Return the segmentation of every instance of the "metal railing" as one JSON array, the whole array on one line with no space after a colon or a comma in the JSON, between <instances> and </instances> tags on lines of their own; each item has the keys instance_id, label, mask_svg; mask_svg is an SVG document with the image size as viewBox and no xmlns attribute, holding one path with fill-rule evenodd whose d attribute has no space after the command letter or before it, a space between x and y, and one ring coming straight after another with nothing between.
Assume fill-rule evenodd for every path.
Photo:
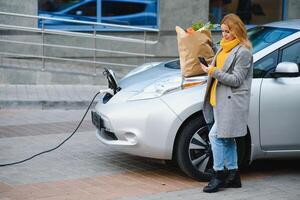
<instances>
[{"instance_id":1,"label":"metal railing","mask_svg":"<svg viewBox=\"0 0 300 200\"><path fill-rule=\"evenodd\" d=\"M94 71L93 75L97 75L97 67L102 65L126 67L135 67L136 65L120 63L110 62L97 61L97 53L100 52L105 53L116 54L128 56L142 57L145 61L147 57L155 57L155 55L146 53L146 45L153 45L157 44L160 36L160 33L158 29L138 27L103 23L95 22L91 22L75 20L56 18L13 13L4 12L0 12L0 15L5 16L26 18L40 20L42 24L42 28L35 27L21 26L6 24L0 24L0 29L4 30L25 31L23 32L36 33L41 34L41 42L20 41L11 39L1 39L0 37L0 42L11 44L16 44L30 46L34 46L41 47L41 55L37 55L0 51L0 55L4 56L13 57L31 58L42 59L42 71L46 70L45 60L49 60L72 61L72 62L89 63L94 65ZM47 34L65 36L70 36L74 37L87 38L93 40L93 46L92 48L69 45L57 44L51 44L45 42L45 35ZM71 23L74 23L82 25L92 25L93 30L91 30L91 33L74 32L61 30L46 29L44 23L45 20L52 20ZM62 49L79 50L84 51L93 52L92 60L88 60L75 58L70 58L54 56L45 56L45 48L47 47ZM121 42L126 43L133 43L137 45L141 45L145 52L133 52L126 50L113 50L97 48L97 40L104 40ZM123 37L100 34L97 33L97 26L108 26L117 28L121 28L125 30L136 30L143 31L142 39L136 38ZM156 33L157 37L157 40L146 40L148 32Z\"/></svg>"}]
</instances>

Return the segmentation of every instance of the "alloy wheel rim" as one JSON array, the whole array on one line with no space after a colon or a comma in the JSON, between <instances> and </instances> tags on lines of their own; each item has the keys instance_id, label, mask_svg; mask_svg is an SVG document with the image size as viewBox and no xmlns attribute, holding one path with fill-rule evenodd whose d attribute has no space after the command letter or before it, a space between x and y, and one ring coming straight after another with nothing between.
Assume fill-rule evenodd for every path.
<instances>
[{"instance_id":1,"label":"alloy wheel rim","mask_svg":"<svg viewBox=\"0 0 300 200\"><path fill-rule=\"evenodd\" d=\"M207 171L208 167L211 162L211 159L212 155L210 143L208 137L208 129L205 125L204 127L202 127L194 133L190 140L189 145L188 152L190 161L194 168L203 173Z\"/></svg>"}]
</instances>

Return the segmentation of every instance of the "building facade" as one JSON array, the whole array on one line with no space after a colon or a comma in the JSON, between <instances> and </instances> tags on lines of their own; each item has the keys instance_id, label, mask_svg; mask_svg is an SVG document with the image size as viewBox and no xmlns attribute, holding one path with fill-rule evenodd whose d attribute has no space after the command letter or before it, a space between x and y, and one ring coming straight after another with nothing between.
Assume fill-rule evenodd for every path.
<instances>
[{"instance_id":1,"label":"building facade","mask_svg":"<svg viewBox=\"0 0 300 200\"><path fill-rule=\"evenodd\" d=\"M45 46L28 46L19 44L15 45L5 42L0 42L3 52L15 53L31 55L41 55L49 57L55 57L89 59L94 56L98 60L110 63L126 63L130 65L139 65L145 62L159 61L177 58L178 56L177 44L175 27L177 25L187 29L193 23L201 20L205 22L210 21L215 23L219 23L223 16L229 13L237 13L247 25L263 24L268 22L289 19L300 18L300 0L191 0L187 1L181 0L150 0L158 3L156 8L149 6L148 12L156 14L156 22L147 23L141 24L145 27L151 27L159 29L159 32L149 32L145 33L140 31L126 31L102 29L97 30L97 34L106 34L119 37L145 38L152 41L158 41L153 45L139 45L99 40L92 41L85 38L78 38L47 34L43 35L19 31L6 30L4 27L0 31L0 37L5 40L10 39L21 41L42 42L48 44L75 45L79 47L108 49L114 51L121 51L140 52L154 55L154 57L144 57L120 55L100 52L57 49ZM73 73L72 69L78 71L80 67L74 64L70 72L70 67L65 67L65 76L59 78L56 68L52 68L53 65L48 58L45 69L45 59L43 59L43 69L47 70L35 71L36 67L31 67L29 71L24 71L20 68L20 77L13 81L0 79L0 83L24 83L37 84L41 83L45 84L58 83L74 84L78 83L91 84L101 84L105 82L101 79L81 73ZM83 2L89 2L94 0L28 0L24 1L14 0L8 1L0 1L0 11L17 13L37 16L41 11L43 3L50 2L55 5L67 5L71 6ZM0 24L38 28L40 27L38 19L33 19L0 15ZM100 9L108 8L102 2L110 2L107 0L95 0L98 9L86 15L97 15L97 21L100 20L99 16L99 12L106 13ZM115 66L114 69L120 78L133 67L119 67ZM124 12L119 9L101 15L103 19L109 20L114 19L121 19L112 17L116 13ZM16 72L12 70L7 65L4 69L1 65L0 69L2 74L8 73L7 77ZM220 32L214 30L213 35L214 40L217 41L220 37ZM68 11L84 17L82 10L77 11ZM99 72L91 73L89 74L99 74L103 66L101 64L98 68ZM95 65L91 64L90 71L92 72ZM58 14L67 15L67 11L58 13ZM61 73L64 67L60 64L62 70L57 70ZM132 8L132 12L136 12L137 9ZM141 22L131 22L137 25ZM97 5L104 5L100 8ZM109 0L117 2L119 0ZM0 55L2 60L4 55ZM85 68L90 68L87 64ZM74 78L75 75L80 78ZM131 2L138 2L137 0Z\"/></svg>"}]
</instances>

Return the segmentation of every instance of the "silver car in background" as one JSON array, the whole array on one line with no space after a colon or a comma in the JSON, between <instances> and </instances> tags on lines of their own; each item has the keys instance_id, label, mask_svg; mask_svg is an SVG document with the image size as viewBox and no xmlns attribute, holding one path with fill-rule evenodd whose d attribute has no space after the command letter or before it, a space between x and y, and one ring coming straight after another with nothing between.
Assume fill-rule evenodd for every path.
<instances>
[{"instance_id":1,"label":"silver car in background","mask_svg":"<svg viewBox=\"0 0 300 200\"><path fill-rule=\"evenodd\" d=\"M183 171L188 175L199 180L207 180L210 175L210 169L212 165L212 155L208 135L208 127L205 123L202 113L202 105L206 87L206 76L199 76L186 79L182 79L178 60L165 62L145 64L133 70L118 82L115 78L112 70L106 70L106 75L112 92L108 92L102 95L92 114L93 123L97 128L97 136L100 141L120 151L135 155L166 160L175 160ZM276 22L253 28L249 32L249 37L253 45L254 67L248 128L248 133L245 137L237 138L238 147L239 165L248 164L257 159L292 157L300 157L300 76L299 72L300 56L300 20L290 20L288 21Z\"/></svg>"}]
</instances>

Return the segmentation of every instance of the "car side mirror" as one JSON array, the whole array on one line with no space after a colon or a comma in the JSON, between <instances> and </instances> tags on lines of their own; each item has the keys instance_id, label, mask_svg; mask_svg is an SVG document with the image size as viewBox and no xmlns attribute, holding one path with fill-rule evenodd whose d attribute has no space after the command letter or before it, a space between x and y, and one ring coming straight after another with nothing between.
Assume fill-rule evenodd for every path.
<instances>
[{"instance_id":1,"label":"car side mirror","mask_svg":"<svg viewBox=\"0 0 300 200\"><path fill-rule=\"evenodd\" d=\"M286 77L298 77L300 75L298 65L296 63L290 62L280 62L276 67L275 72L272 72L271 75L273 78Z\"/></svg>"},{"instance_id":2,"label":"car side mirror","mask_svg":"<svg viewBox=\"0 0 300 200\"><path fill-rule=\"evenodd\" d=\"M77 10L76 12L76 16L77 15L81 16L83 12L81 11L83 10Z\"/></svg>"}]
</instances>

